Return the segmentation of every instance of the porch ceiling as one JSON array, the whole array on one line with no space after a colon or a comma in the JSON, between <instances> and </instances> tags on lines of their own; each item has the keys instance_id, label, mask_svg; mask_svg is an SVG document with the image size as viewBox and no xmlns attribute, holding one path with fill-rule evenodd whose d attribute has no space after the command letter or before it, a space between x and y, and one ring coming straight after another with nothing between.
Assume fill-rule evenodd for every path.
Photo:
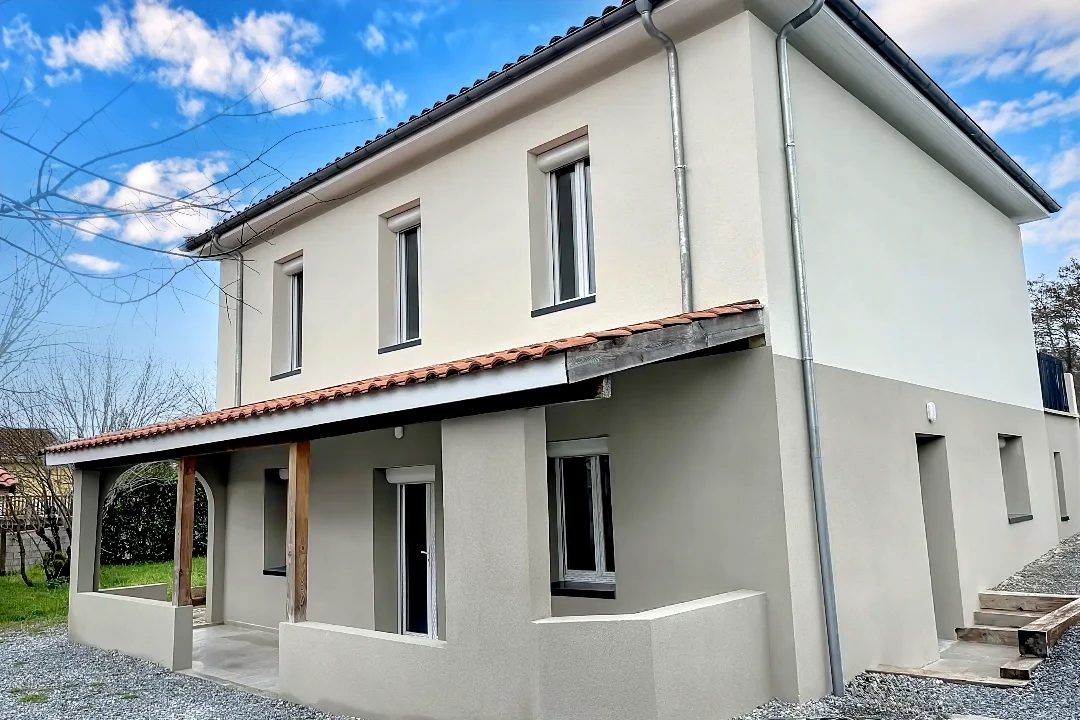
<instances>
[{"instance_id":1,"label":"porch ceiling","mask_svg":"<svg viewBox=\"0 0 1080 720\"><path fill-rule=\"evenodd\" d=\"M653 362L704 352L764 334L763 307L756 299L563 339L545 342L207 413L199 416L52 445L44 450L47 464L114 464L191 454L204 454L311 437L319 437L502 409L509 403L522 407L596 396L596 379Z\"/></svg>"}]
</instances>

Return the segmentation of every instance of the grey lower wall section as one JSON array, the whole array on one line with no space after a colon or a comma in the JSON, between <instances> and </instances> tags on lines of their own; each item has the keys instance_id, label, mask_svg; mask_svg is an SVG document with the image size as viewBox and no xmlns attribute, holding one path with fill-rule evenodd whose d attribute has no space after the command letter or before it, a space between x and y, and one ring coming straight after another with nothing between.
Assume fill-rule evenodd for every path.
<instances>
[{"instance_id":1,"label":"grey lower wall section","mask_svg":"<svg viewBox=\"0 0 1080 720\"><path fill-rule=\"evenodd\" d=\"M552 618L537 621L540 663L539 679L541 716L547 720L712 720L737 716L772 698L766 599L764 593L739 591L635 614Z\"/></svg>"},{"instance_id":2,"label":"grey lower wall section","mask_svg":"<svg viewBox=\"0 0 1080 720\"><path fill-rule=\"evenodd\" d=\"M103 589L99 591L102 594L144 599L164 602L168 600L168 586L165 584L149 584L151 585L128 586Z\"/></svg>"},{"instance_id":3,"label":"grey lower wall section","mask_svg":"<svg viewBox=\"0 0 1080 720\"><path fill-rule=\"evenodd\" d=\"M936 590L954 594L949 601L970 624L980 590L988 589L1054 545L1060 536L1045 416L1043 411L1003 404L820 365L817 369L823 439L823 459L833 548L845 675L849 678L874 664L918 666L937 658ZM800 495L810 487L799 361L775 355L775 377L780 424L789 547L793 549L792 568L796 645L799 649L801 691L812 695L827 692L820 604L811 503ZM952 590L932 584L927 535L946 532L939 515L924 513L916 435L943 437L956 557ZM1009 524L998 447L998 434L1023 437L1033 521ZM928 421L926 404L936 404L937 421Z\"/></svg>"},{"instance_id":4,"label":"grey lower wall section","mask_svg":"<svg viewBox=\"0 0 1080 720\"><path fill-rule=\"evenodd\" d=\"M1045 419L1051 463L1050 470L1057 498L1057 509L1059 521L1059 537L1063 539L1080 532L1080 421L1077 417L1046 412ZM1058 485L1057 469L1054 462L1054 452L1060 454L1062 478L1060 491Z\"/></svg>"},{"instance_id":5,"label":"grey lower wall section","mask_svg":"<svg viewBox=\"0 0 1080 720\"><path fill-rule=\"evenodd\" d=\"M71 594L68 621L68 635L75 642L101 648L114 650L153 662L172 670L190 669L192 660L192 610L191 606L175 607L169 603L137 597L94 592L84 592Z\"/></svg>"}]
</instances>

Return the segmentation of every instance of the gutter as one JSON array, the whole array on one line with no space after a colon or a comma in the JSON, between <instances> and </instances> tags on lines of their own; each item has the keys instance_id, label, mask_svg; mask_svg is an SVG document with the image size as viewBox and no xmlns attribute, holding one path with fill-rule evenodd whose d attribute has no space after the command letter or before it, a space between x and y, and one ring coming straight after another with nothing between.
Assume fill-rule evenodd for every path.
<instances>
[{"instance_id":1,"label":"gutter","mask_svg":"<svg viewBox=\"0 0 1080 720\"><path fill-rule=\"evenodd\" d=\"M624 0L622 5L560 39L491 73L486 80L477 80L472 87L435 105L324 167L267 197L206 231L185 241L182 249L192 253L215 238L230 232L292 198L308 191L325 181L516 82L520 79L595 40L614 28L638 18L639 14L633 0ZM827 0L827 5L837 18L849 26L892 67L911 83L941 112L997 163L1005 173L1027 191L1050 213L1058 212L1062 207L1044 190L1006 153L886 34L851 0ZM653 0L658 6L664 0Z\"/></svg>"},{"instance_id":2,"label":"gutter","mask_svg":"<svg viewBox=\"0 0 1080 720\"><path fill-rule=\"evenodd\" d=\"M459 111L497 92L562 57L572 53L616 27L639 18L639 14L633 2L628 0L624 4L572 33L515 63L509 63L500 71L492 72L486 80L478 80L473 87L442 102L416 116L344 156L200 234L185 241L183 249L188 252L196 251L215 236L221 236L267 212L274 207L296 196L307 192L324 181L378 154L392 146L453 115ZM664 0L655 0L659 4Z\"/></svg>"},{"instance_id":3,"label":"gutter","mask_svg":"<svg viewBox=\"0 0 1080 720\"><path fill-rule=\"evenodd\" d=\"M656 26L652 18L653 0L636 0L636 7L640 14L643 27L650 36L660 42L666 53L675 181L678 236L679 245L682 313L693 311L691 255L687 202L685 147L682 118L681 92L678 53L674 41Z\"/></svg>"},{"instance_id":4,"label":"gutter","mask_svg":"<svg viewBox=\"0 0 1080 720\"><path fill-rule=\"evenodd\" d=\"M815 520L815 526L830 669L832 694L843 697L845 690L838 621L838 614L823 469L819 405L816 389L808 292L797 173L794 120L792 110L790 71L788 57L788 36L816 16L823 8L825 0L813 0L812 4L782 27L776 38L776 50L788 193L788 205L801 353L801 362Z\"/></svg>"}]
</instances>

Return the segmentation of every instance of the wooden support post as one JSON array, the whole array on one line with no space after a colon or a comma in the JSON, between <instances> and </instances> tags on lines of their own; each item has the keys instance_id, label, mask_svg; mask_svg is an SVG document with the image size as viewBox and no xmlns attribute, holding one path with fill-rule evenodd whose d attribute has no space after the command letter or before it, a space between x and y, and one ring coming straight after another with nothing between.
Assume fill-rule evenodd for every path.
<instances>
[{"instance_id":1,"label":"wooden support post","mask_svg":"<svg viewBox=\"0 0 1080 720\"><path fill-rule=\"evenodd\" d=\"M287 508L286 549L286 579L287 587L286 610L286 622L299 623L306 620L308 585L308 524L310 469L310 442L302 441L290 445Z\"/></svg>"},{"instance_id":2,"label":"wooden support post","mask_svg":"<svg viewBox=\"0 0 1080 720\"><path fill-rule=\"evenodd\" d=\"M173 589L172 602L174 606L182 606L191 605L191 570L194 536L194 510L196 465L194 457L183 457L178 464L178 473L173 575Z\"/></svg>"}]
</instances>

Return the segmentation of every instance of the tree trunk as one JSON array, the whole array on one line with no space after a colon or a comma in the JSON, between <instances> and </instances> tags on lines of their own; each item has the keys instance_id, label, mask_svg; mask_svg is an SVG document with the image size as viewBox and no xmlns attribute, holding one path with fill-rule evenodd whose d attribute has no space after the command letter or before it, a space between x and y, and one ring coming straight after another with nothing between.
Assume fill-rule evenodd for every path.
<instances>
[{"instance_id":1,"label":"tree trunk","mask_svg":"<svg viewBox=\"0 0 1080 720\"><path fill-rule=\"evenodd\" d=\"M0 529L0 577L6 576L7 572L7 534L6 530Z\"/></svg>"},{"instance_id":2,"label":"tree trunk","mask_svg":"<svg viewBox=\"0 0 1080 720\"><path fill-rule=\"evenodd\" d=\"M31 588L35 587L33 583L28 577L26 569L26 551L22 535L23 534L16 529L15 534L19 549L19 554L20 574L27 587Z\"/></svg>"}]
</instances>

